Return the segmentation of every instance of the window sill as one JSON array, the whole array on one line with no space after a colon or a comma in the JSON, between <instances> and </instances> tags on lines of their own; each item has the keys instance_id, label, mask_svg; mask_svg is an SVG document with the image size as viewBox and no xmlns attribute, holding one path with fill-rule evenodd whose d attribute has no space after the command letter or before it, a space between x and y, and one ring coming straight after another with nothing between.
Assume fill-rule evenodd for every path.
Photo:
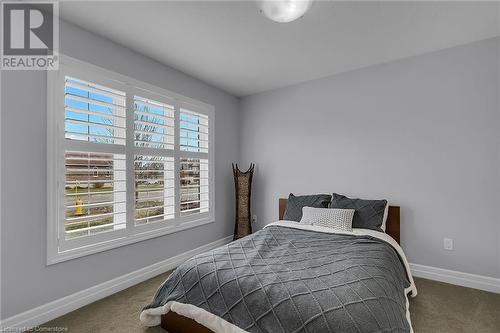
<instances>
[{"instance_id":1,"label":"window sill","mask_svg":"<svg viewBox=\"0 0 500 333\"><path fill-rule=\"evenodd\" d=\"M49 253L47 259L47 266L78 258L124 246L146 240L194 228L211 223L216 221L212 218L204 218L206 219L197 220L176 225L166 225L163 227L142 232L139 231L141 227L135 227L137 233L124 237L116 238L111 240L86 246L55 253Z\"/></svg>"}]
</instances>

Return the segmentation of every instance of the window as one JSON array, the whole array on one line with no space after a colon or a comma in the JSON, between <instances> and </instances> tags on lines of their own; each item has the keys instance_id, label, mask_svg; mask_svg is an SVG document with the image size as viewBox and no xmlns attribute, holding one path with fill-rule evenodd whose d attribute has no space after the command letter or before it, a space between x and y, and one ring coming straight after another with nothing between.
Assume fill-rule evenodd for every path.
<instances>
[{"instance_id":1,"label":"window","mask_svg":"<svg viewBox=\"0 0 500 333\"><path fill-rule=\"evenodd\" d=\"M53 263L208 223L214 221L213 178L213 107L130 78L63 56L60 71L48 73L48 234L48 264Z\"/></svg>"},{"instance_id":2,"label":"window","mask_svg":"<svg viewBox=\"0 0 500 333\"><path fill-rule=\"evenodd\" d=\"M204 159L181 158L180 163L180 209L181 215L188 215L203 212L207 212L209 208L208 203L209 203L208 166L208 160Z\"/></svg>"},{"instance_id":3,"label":"window","mask_svg":"<svg viewBox=\"0 0 500 333\"><path fill-rule=\"evenodd\" d=\"M174 158L170 157L136 155L134 160L135 180L135 224L150 223L175 218L175 188L174 165Z\"/></svg>"},{"instance_id":4,"label":"window","mask_svg":"<svg viewBox=\"0 0 500 333\"><path fill-rule=\"evenodd\" d=\"M119 154L86 152L78 151L65 151L65 176L66 176L64 193L65 215L64 228L65 238L69 239L96 234L107 231L123 229L126 223L126 195L125 172L125 155Z\"/></svg>"},{"instance_id":5,"label":"window","mask_svg":"<svg viewBox=\"0 0 500 333\"><path fill-rule=\"evenodd\" d=\"M174 150L174 137L175 109L173 105L169 105L137 96L134 96L134 123L135 147L144 147Z\"/></svg>"},{"instance_id":6,"label":"window","mask_svg":"<svg viewBox=\"0 0 500 333\"><path fill-rule=\"evenodd\" d=\"M65 106L64 110L65 118L65 138L70 140L85 141L96 143L105 143L110 144L125 145L125 117L126 119L125 93L92 83L65 76L64 81L65 85L64 90L65 95L64 100Z\"/></svg>"},{"instance_id":7,"label":"window","mask_svg":"<svg viewBox=\"0 0 500 333\"><path fill-rule=\"evenodd\" d=\"M208 153L208 116L184 109L181 109L180 116L180 150L183 151Z\"/></svg>"}]
</instances>

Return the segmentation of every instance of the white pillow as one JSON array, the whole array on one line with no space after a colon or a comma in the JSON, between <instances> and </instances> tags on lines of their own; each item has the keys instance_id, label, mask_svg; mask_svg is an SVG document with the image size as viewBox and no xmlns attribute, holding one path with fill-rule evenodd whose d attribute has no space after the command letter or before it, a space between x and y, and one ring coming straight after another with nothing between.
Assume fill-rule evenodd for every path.
<instances>
[{"instance_id":1,"label":"white pillow","mask_svg":"<svg viewBox=\"0 0 500 333\"><path fill-rule=\"evenodd\" d=\"M386 230L386 223L388 215L389 203L387 203L384 210L383 221L381 228L385 233Z\"/></svg>"},{"instance_id":2,"label":"white pillow","mask_svg":"<svg viewBox=\"0 0 500 333\"><path fill-rule=\"evenodd\" d=\"M356 209L341 209L323 208L303 207L302 212L302 217L299 223L321 226L343 231L352 231L352 222L355 210Z\"/></svg>"}]
</instances>

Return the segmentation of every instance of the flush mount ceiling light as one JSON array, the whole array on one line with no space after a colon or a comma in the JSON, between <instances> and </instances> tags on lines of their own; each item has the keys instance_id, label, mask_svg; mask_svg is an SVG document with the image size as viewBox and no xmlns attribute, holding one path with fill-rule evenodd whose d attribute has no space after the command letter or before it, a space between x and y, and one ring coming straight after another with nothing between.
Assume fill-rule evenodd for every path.
<instances>
[{"instance_id":1,"label":"flush mount ceiling light","mask_svg":"<svg viewBox=\"0 0 500 333\"><path fill-rule=\"evenodd\" d=\"M295 20L301 17L308 11L312 4L312 0L257 0L258 7L263 14L270 19L276 22L283 23L287 23Z\"/></svg>"}]
</instances>

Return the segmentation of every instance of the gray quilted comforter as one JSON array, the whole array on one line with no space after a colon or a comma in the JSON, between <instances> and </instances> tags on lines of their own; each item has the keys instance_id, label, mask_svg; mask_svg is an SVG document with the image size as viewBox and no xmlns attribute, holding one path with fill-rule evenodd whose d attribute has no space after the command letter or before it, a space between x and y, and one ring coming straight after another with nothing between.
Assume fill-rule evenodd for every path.
<instances>
[{"instance_id":1,"label":"gray quilted comforter","mask_svg":"<svg viewBox=\"0 0 500 333\"><path fill-rule=\"evenodd\" d=\"M278 226L270 226L247 237L194 257L179 266L159 288L150 304L143 309L157 308L171 301L194 305L207 311L249 332L411 332L411 326L407 317L407 300L405 292L411 285L400 257L391 245L374 237L324 233Z\"/></svg>"}]
</instances>

